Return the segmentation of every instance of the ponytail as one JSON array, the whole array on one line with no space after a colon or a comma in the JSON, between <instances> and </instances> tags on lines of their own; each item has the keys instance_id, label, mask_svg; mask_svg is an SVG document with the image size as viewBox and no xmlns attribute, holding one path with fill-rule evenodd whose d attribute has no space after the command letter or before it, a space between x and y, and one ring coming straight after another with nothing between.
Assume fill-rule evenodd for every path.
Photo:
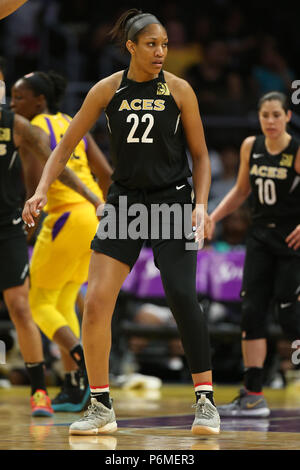
<instances>
[{"instance_id":1,"label":"ponytail","mask_svg":"<svg viewBox=\"0 0 300 470\"><path fill-rule=\"evenodd\" d=\"M132 9L125 12L118 20L110 33L113 39L116 39L123 50L126 50L126 45L127 39L137 43L138 36L148 25L153 24L158 24L162 26L161 22L152 14L148 13L144 13L141 11L136 9Z\"/></svg>"},{"instance_id":2,"label":"ponytail","mask_svg":"<svg viewBox=\"0 0 300 470\"><path fill-rule=\"evenodd\" d=\"M134 8L124 12L116 22L110 33L111 38L116 41L118 45L123 51L123 52L127 51L126 46L127 39L128 27L126 27L127 23L130 19L134 18L138 15L142 14L142 11L135 8Z\"/></svg>"}]
</instances>

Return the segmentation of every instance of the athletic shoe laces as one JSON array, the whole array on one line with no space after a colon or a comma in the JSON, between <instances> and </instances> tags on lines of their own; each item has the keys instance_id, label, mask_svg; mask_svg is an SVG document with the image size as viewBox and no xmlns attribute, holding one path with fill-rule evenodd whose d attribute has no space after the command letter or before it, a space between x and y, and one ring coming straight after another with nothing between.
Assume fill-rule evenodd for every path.
<instances>
[{"instance_id":1,"label":"athletic shoe laces","mask_svg":"<svg viewBox=\"0 0 300 470\"><path fill-rule=\"evenodd\" d=\"M84 413L83 417L79 419L79 421L94 420L92 419L99 418L97 419L101 418L101 415L100 415L103 410L100 403L98 405L98 403L95 399L92 399L92 402L88 407L86 412ZM95 402L93 402L93 400L95 400Z\"/></svg>"},{"instance_id":2,"label":"athletic shoe laces","mask_svg":"<svg viewBox=\"0 0 300 470\"><path fill-rule=\"evenodd\" d=\"M215 413L212 403L210 407L210 402L205 400L207 399L203 393L200 398L196 404L192 405L193 408L196 408L196 415L200 415L201 413L201 418L205 418L210 419L214 417Z\"/></svg>"}]
</instances>

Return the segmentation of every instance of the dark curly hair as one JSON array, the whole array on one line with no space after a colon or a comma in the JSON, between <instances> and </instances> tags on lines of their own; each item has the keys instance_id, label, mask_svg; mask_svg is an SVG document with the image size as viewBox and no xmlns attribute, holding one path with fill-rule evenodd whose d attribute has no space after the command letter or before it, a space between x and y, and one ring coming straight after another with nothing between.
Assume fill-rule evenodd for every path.
<instances>
[{"instance_id":1,"label":"dark curly hair","mask_svg":"<svg viewBox=\"0 0 300 470\"><path fill-rule=\"evenodd\" d=\"M67 80L62 76L53 71L50 71L47 73L40 71L35 71L35 72L25 75L23 79L28 87L32 90L35 96L44 95L50 112L55 113L59 110L61 102L65 93L66 88L67 84Z\"/></svg>"}]
</instances>

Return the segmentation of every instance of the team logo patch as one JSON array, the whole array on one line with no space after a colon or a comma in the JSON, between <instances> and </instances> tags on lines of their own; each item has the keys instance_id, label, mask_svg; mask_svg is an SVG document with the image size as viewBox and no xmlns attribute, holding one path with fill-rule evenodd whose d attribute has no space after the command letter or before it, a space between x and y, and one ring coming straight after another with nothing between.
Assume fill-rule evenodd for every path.
<instances>
[{"instance_id":1,"label":"team logo patch","mask_svg":"<svg viewBox=\"0 0 300 470\"><path fill-rule=\"evenodd\" d=\"M160 82L158 82L157 85L157 95L170 95L170 92L166 83Z\"/></svg>"},{"instance_id":2,"label":"team logo patch","mask_svg":"<svg viewBox=\"0 0 300 470\"><path fill-rule=\"evenodd\" d=\"M282 157L279 164L281 165L279 166L292 167L293 161L293 154L282 154Z\"/></svg>"},{"instance_id":3,"label":"team logo patch","mask_svg":"<svg viewBox=\"0 0 300 470\"><path fill-rule=\"evenodd\" d=\"M10 128L0 128L0 141L10 141L11 137L11 132Z\"/></svg>"}]
</instances>

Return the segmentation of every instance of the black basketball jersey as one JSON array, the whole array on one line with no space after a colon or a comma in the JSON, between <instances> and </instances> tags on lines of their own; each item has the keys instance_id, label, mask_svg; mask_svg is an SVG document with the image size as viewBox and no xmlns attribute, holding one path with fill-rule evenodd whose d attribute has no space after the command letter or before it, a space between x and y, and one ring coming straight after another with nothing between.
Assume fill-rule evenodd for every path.
<instances>
[{"instance_id":1,"label":"black basketball jersey","mask_svg":"<svg viewBox=\"0 0 300 470\"><path fill-rule=\"evenodd\" d=\"M166 187L191 175L185 149L185 142L179 109L168 88L162 70L157 78L146 82L136 82L127 78L128 69L123 74L121 84L105 110L106 114L111 146L111 154L114 170L112 180L130 189L152 189Z\"/></svg>"},{"instance_id":2,"label":"black basketball jersey","mask_svg":"<svg viewBox=\"0 0 300 470\"><path fill-rule=\"evenodd\" d=\"M19 219L20 215L20 209L23 202L22 197L24 189L22 178L22 170L20 158L17 149L14 144L13 139L14 113L6 109L2 108L0 111L0 226L8 225L15 219Z\"/></svg>"},{"instance_id":3,"label":"black basketball jersey","mask_svg":"<svg viewBox=\"0 0 300 470\"><path fill-rule=\"evenodd\" d=\"M250 170L250 182L252 190L252 211L253 221L267 223L300 224L300 176L295 170L294 166L299 144L293 137L288 146L280 154L272 155L268 153L265 143L265 135L256 137L251 153L249 162Z\"/></svg>"}]
</instances>

